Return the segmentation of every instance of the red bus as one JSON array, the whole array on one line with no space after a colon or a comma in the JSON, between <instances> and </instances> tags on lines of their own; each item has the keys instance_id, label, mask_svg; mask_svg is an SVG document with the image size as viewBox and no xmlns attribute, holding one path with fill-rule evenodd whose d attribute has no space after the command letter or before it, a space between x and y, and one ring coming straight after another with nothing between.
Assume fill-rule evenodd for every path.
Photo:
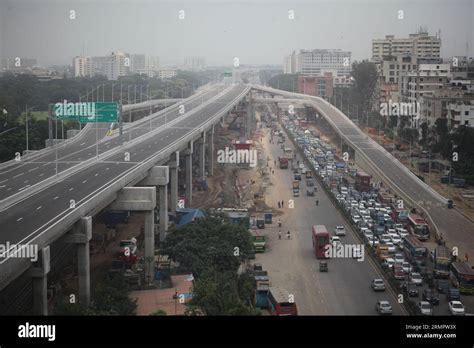
<instances>
[{"instance_id":1,"label":"red bus","mask_svg":"<svg viewBox=\"0 0 474 348\"><path fill-rule=\"evenodd\" d=\"M296 304L294 301L294 295L289 293L287 290L281 288L275 287L269 287L268 298L269 310L272 315L283 316L297 316L297 309Z\"/></svg>"},{"instance_id":2,"label":"red bus","mask_svg":"<svg viewBox=\"0 0 474 348\"><path fill-rule=\"evenodd\" d=\"M420 216L416 214L410 214L408 218L408 230L420 240L427 240L429 237L429 230L427 222Z\"/></svg>"},{"instance_id":3,"label":"red bus","mask_svg":"<svg viewBox=\"0 0 474 348\"><path fill-rule=\"evenodd\" d=\"M312 230L312 238L314 254L317 259L322 259L329 258L326 255L326 245L330 245L329 234L324 225L313 225Z\"/></svg>"}]
</instances>

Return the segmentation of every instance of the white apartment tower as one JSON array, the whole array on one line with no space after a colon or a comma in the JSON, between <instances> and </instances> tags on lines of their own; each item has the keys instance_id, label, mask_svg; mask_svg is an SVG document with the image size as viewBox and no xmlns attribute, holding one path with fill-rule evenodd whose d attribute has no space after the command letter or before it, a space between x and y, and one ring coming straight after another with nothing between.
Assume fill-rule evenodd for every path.
<instances>
[{"instance_id":1,"label":"white apartment tower","mask_svg":"<svg viewBox=\"0 0 474 348\"><path fill-rule=\"evenodd\" d=\"M334 76L340 76L349 75L351 72L351 52L338 49L314 49L310 50L302 49L298 53L294 53L286 57L284 63L284 73L299 73L304 76L321 76L330 71Z\"/></svg>"},{"instance_id":2,"label":"white apartment tower","mask_svg":"<svg viewBox=\"0 0 474 348\"><path fill-rule=\"evenodd\" d=\"M410 34L408 38L395 38L394 35L386 35L386 39L372 39L372 60L376 62L383 60L384 56L404 55L408 55L420 57L435 57L439 58L440 56L441 39L437 36L431 36L424 30L420 30L418 33Z\"/></svg>"},{"instance_id":3,"label":"white apartment tower","mask_svg":"<svg viewBox=\"0 0 474 348\"><path fill-rule=\"evenodd\" d=\"M88 56L76 56L73 60L74 77L92 77L94 74L94 70L92 62L92 57Z\"/></svg>"},{"instance_id":4,"label":"white apartment tower","mask_svg":"<svg viewBox=\"0 0 474 348\"><path fill-rule=\"evenodd\" d=\"M106 57L105 66L105 74L109 80L117 80L118 77L126 75L130 69L130 58L123 52L118 51L116 52L112 52L112 54ZM126 63L128 59L128 64Z\"/></svg>"}]
</instances>

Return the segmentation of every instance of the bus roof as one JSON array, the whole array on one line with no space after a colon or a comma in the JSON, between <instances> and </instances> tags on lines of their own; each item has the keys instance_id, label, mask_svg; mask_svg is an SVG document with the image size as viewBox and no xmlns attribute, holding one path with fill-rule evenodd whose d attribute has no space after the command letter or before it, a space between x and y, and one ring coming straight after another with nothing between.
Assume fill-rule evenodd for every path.
<instances>
[{"instance_id":1,"label":"bus roof","mask_svg":"<svg viewBox=\"0 0 474 348\"><path fill-rule=\"evenodd\" d=\"M414 224L419 225L425 225L427 224L425 220L420 216L416 214L411 214L410 213L409 218Z\"/></svg>"},{"instance_id":2,"label":"bus roof","mask_svg":"<svg viewBox=\"0 0 474 348\"><path fill-rule=\"evenodd\" d=\"M328 232L325 225L313 225L313 234L317 235L320 234L328 234Z\"/></svg>"},{"instance_id":3,"label":"bus roof","mask_svg":"<svg viewBox=\"0 0 474 348\"><path fill-rule=\"evenodd\" d=\"M412 235L409 235L405 236L406 243L407 242L412 246L416 248L425 248L422 243L418 240L418 238Z\"/></svg>"},{"instance_id":4,"label":"bus roof","mask_svg":"<svg viewBox=\"0 0 474 348\"><path fill-rule=\"evenodd\" d=\"M279 303L288 303L290 298L289 295L290 295L288 291L285 289L277 287L270 287L269 290L270 295Z\"/></svg>"},{"instance_id":5,"label":"bus roof","mask_svg":"<svg viewBox=\"0 0 474 348\"><path fill-rule=\"evenodd\" d=\"M474 278L474 270L472 269L468 263L460 262L454 262L453 261L452 266L457 272L458 273L466 275L473 276Z\"/></svg>"}]
</instances>

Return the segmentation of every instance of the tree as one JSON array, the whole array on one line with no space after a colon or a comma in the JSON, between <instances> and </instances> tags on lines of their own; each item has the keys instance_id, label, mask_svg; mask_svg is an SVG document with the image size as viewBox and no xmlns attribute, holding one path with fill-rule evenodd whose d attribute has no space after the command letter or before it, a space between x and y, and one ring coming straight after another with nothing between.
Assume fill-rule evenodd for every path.
<instances>
[{"instance_id":1,"label":"tree","mask_svg":"<svg viewBox=\"0 0 474 348\"><path fill-rule=\"evenodd\" d=\"M377 71L375 64L366 60L361 61L363 62L354 62L352 65L352 72L351 74L354 80L353 89L356 102L359 107L359 112L363 115L367 115L368 112L372 110L373 103L376 90L378 76Z\"/></svg>"},{"instance_id":2,"label":"tree","mask_svg":"<svg viewBox=\"0 0 474 348\"><path fill-rule=\"evenodd\" d=\"M286 91L293 92L298 92L298 74L283 74L272 77L268 82L268 83L270 87Z\"/></svg>"},{"instance_id":3,"label":"tree","mask_svg":"<svg viewBox=\"0 0 474 348\"><path fill-rule=\"evenodd\" d=\"M83 305L61 301L56 304L54 311L55 315L134 315L137 306L135 301L132 301L128 296L128 287L123 277L124 276L117 276L112 279L108 279L94 287L91 297L91 303L89 307Z\"/></svg>"},{"instance_id":4,"label":"tree","mask_svg":"<svg viewBox=\"0 0 474 348\"><path fill-rule=\"evenodd\" d=\"M162 247L163 253L167 254L174 260L179 262L182 269L193 273L195 277L198 277L205 271L215 266L218 271L226 272L224 271L236 272L240 264L246 260L251 253L253 248L250 233L244 227L228 224L218 218L210 217L211 218L200 219L181 228L171 231L164 243Z\"/></svg>"}]
</instances>

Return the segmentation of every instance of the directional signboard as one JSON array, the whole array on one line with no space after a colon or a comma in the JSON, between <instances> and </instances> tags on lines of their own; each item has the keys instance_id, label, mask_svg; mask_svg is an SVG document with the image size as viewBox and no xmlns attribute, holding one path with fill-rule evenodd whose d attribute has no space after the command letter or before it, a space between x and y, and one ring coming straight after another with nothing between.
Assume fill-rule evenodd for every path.
<instances>
[{"instance_id":1,"label":"directional signboard","mask_svg":"<svg viewBox=\"0 0 474 348\"><path fill-rule=\"evenodd\" d=\"M232 72L224 72L223 76L226 77L232 77Z\"/></svg>"},{"instance_id":2,"label":"directional signboard","mask_svg":"<svg viewBox=\"0 0 474 348\"><path fill-rule=\"evenodd\" d=\"M69 103L65 101L62 103L57 103L52 106L52 115L56 117L59 120L72 120L86 123L89 122L117 122L118 118L118 103L114 102L87 102Z\"/></svg>"}]
</instances>

